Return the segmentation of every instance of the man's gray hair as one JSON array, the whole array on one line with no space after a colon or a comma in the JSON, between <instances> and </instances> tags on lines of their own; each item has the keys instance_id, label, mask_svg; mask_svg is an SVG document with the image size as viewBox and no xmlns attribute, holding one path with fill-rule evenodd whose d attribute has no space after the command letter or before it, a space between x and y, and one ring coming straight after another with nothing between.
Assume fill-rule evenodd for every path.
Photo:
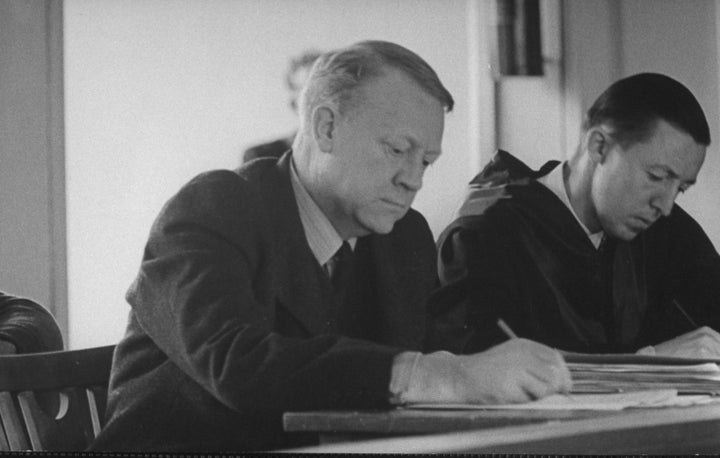
<instances>
[{"instance_id":1,"label":"man's gray hair","mask_svg":"<svg viewBox=\"0 0 720 458\"><path fill-rule=\"evenodd\" d=\"M400 70L416 82L422 89L442 103L447 112L451 111L454 105L454 100L448 90L444 87L436 73L427 62L413 52L399 45L383 41L363 41L342 49L324 53L316 60L309 77L308 82L300 97L300 113L306 126L310 126L310 117L315 107L323 103L332 102L341 114L345 114L355 107L361 95L359 89L368 82L382 75L388 67Z\"/></svg>"}]
</instances>

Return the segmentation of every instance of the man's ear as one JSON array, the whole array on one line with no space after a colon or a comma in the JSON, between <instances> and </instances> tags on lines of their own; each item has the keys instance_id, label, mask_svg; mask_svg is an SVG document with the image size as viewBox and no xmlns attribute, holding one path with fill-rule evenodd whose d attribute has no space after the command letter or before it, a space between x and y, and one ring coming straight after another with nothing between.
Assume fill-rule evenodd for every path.
<instances>
[{"instance_id":1,"label":"man's ear","mask_svg":"<svg viewBox=\"0 0 720 458\"><path fill-rule=\"evenodd\" d=\"M335 135L336 124L338 120L338 117L332 107L321 105L314 109L312 116L312 123L313 135L317 144L319 149L323 152L328 153L332 152Z\"/></svg>"},{"instance_id":2,"label":"man's ear","mask_svg":"<svg viewBox=\"0 0 720 458\"><path fill-rule=\"evenodd\" d=\"M611 139L606 131L600 127L593 127L587 131L585 140L586 144L585 146L590 158L594 163L599 164L603 163L610 149L611 143Z\"/></svg>"}]
</instances>

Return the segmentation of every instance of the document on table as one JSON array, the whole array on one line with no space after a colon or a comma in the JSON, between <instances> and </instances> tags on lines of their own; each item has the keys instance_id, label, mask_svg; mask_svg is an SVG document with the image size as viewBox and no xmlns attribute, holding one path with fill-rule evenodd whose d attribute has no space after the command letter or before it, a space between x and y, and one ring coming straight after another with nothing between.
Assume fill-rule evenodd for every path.
<instances>
[{"instance_id":1,"label":"document on table","mask_svg":"<svg viewBox=\"0 0 720 458\"><path fill-rule=\"evenodd\" d=\"M720 395L720 368L717 363L692 359L647 357L642 355L603 355L609 358L598 358L602 355L586 355L592 358L588 361L578 358L567 362L573 381L573 392L594 392L605 393L647 390L676 389L682 395L699 394ZM642 362L631 356L643 356Z\"/></svg>"},{"instance_id":2,"label":"document on table","mask_svg":"<svg viewBox=\"0 0 720 458\"><path fill-rule=\"evenodd\" d=\"M573 380L573 388L571 394L555 394L537 401L518 404L484 405L476 404L421 404L405 406L414 409L477 410L523 409L546 410L619 410L630 408L674 407L713 403L720 403L720 359L696 359L630 354L591 354L563 353Z\"/></svg>"},{"instance_id":3,"label":"document on table","mask_svg":"<svg viewBox=\"0 0 720 458\"><path fill-rule=\"evenodd\" d=\"M536 401L525 403L507 404L412 404L404 407L412 409L452 410L591 410L620 410L628 408L646 408L683 406L714 403L720 403L720 398L706 395L678 395L677 390L671 389L651 390L634 391L623 393L593 394L555 394Z\"/></svg>"},{"instance_id":4,"label":"document on table","mask_svg":"<svg viewBox=\"0 0 720 458\"><path fill-rule=\"evenodd\" d=\"M676 374L696 374L715 379L720 376L720 367L715 363L708 363L677 365L645 364L610 364L588 363L568 363L568 367L572 370L577 371L602 372L626 372L649 373Z\"/></svg>"},{"instance_id":5,"label":"document on table","mask_svg":"<svg viewBox=\"0 0 720 458\"><path fill-rule=\"evenodd\" d=\"M656 355L644 355L631 353L613 354L597 354L579 353L560 351L567 363L588 363L606 365L613 364L651 365L661 365L665 366L672 365L678 365L683 366L707 363L713 363L720 364L720 359L710 358L697 358L675 357Z\"/></svg>"}]
</instances>

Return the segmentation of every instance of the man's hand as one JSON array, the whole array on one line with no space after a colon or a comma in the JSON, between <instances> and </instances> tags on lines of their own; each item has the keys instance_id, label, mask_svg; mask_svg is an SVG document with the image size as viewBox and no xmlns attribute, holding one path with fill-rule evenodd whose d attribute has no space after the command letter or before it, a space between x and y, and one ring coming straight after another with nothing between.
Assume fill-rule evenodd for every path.
<instances>
[{"instance_id":1,"label":"man's hand","mask_svg":"<svg viewBox=\"0 0 720 458\"><path fill-rule=\"evenodd\" d=\"M458 356L444 351L420 356L411 379L407 390L402 397L404 402L425 403L471 403L490 404L524 402L541 398L550 394L569 391L572 385L569 371L561 355L556 351L544 345L525 339L513 339L479 354Z\"/></svg>"},{"instance_id":2,"label":"man's hand","mask_svg":"<svg viewBox=\"0 0 720 458\"><path fill-rule=\"evenodd\" d=\"M720 358L720 333L707 326L704 326L695 330L654 346L654 353L658 355L680 357L705 358ZM648 353L645 349L641 349L638 353Z\"/></svg>"}]
</instances>

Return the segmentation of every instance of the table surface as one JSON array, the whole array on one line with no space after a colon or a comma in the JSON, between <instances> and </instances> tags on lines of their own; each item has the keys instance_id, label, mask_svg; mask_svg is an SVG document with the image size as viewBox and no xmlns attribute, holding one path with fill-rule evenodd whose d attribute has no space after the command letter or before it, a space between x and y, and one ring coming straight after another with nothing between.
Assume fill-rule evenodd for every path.
<instances>
[{"instance_id":1,"label":"table surface","mask_svg":"<svg viewBox=\"0 0 720 458\"><path fill-rule=\"evenodd\" d=\"M347 453L357 452L370 453L521 453L546 454L620 454L637 453L660 454L720 454L720 404L704 406L642 409L627 409L620 411L465 410L447 411L401 409L390 411L359 411L291 412L284 415L284 426L287 431L317 432L325 445L315 448L299 449L295 451Z\"/></svg>"}]
</instances>

